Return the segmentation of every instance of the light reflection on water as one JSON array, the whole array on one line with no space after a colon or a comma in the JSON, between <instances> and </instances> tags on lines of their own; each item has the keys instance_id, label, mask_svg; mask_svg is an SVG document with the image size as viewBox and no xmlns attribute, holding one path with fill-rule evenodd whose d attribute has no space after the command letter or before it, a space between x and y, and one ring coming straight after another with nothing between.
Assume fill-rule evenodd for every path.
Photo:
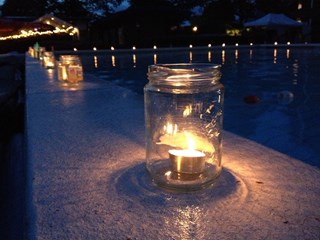
<instances>
[{"instance_id":1,"label":"light reflection on water","mask_svg":"<svg viewBox=\"0 0 320 240\"><path fill-rule=\"evenodd\" d=\"M222 64L222 82L226 88L225 103L224 128L227 130L275 149L303 161L320 167L320 151L318 145L320 141L320 106L320 83L319 79L320 71L319 65L320 59L320 49L304 48L241 48L198 50L194 49L165 51L153 50L142 52L118 52L80 55L82 60L85 72L90 72L104 79L130 89L143 96L143 88L147 81L147 66L156 63L191 62L203 62ZM256 96L261 100L255 104L247 104L242 100L249 95Z\"/></svg>"}]
</instances>

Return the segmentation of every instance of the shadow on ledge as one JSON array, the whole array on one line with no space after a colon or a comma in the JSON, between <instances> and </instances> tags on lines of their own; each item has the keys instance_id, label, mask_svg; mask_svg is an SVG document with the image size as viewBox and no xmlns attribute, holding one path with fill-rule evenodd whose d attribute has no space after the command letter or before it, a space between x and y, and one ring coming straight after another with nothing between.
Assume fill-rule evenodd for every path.
<instances>
[{"instance_id":1,"label":"shadow on ledge","mask_svg":"<svg viewBox=\"0 0 320 240\"><path fill-rule=\"evenodd\" d=\"M151 180L146 170L145 163L141 163L132 167L120 170L112 175L110 180L112 185L115 186L115 190L117 194L131 201L139 202L146 207L161 206L168 206L168 199L174 199L174 201L170 201L170 203L184 205L208 203L217 202L226 198L227 198L234 193L240 188L239 181L228 169L224 169L217 181L213 186L203 190L188 193L174 192L168 191L165 189L157 187Z\"/></svg>"}]
</instances>

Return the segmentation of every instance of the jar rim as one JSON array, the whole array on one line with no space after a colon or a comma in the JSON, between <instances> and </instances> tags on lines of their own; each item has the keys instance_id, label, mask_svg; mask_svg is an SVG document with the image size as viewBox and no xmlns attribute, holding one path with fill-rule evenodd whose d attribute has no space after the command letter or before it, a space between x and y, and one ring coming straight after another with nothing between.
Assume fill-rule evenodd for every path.
<instances>
[{"instance_id":1,"label":"jar rim","mask_svg":"<svg viewBox=\"0 0 320 240\"><path fill-rule=\"evenodd\" d=\"M164 64L154 64L149 66L149 70L151 68L160 68L163 70L181 70L179 69L188 70L197 70L201 69L202 71L207 70L207 71L212 70L220 69L222 65L218 64L208 63L166 63Z\"/></svg>"},{"instance_id":2,"label":"jar rim","mask_svg":"<svg viewBox=\"0 0 320 240\"><path fill-rule=\"evenodd\" d=\"M220 70L222 66L218 64L206 63L167 63L165 64L156 64L148 66L148 76L150 81L154 81L177 82L211 81L210 82L214 81L215 82L220 80L221 74Z\"/></svg>"}]
</instances>

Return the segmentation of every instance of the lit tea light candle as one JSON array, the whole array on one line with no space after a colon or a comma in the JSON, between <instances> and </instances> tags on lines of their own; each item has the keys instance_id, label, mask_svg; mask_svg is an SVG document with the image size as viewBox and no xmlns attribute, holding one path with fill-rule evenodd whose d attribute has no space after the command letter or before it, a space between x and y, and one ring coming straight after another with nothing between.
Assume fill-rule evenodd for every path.
<instances>
[{"instance_id":1,"label":"lit tea light candle","mask_svg":"<svg viewBox=\"0 0 320 240\"><path fill-rule=\"evenodd\" d=\"M178 173L193 174L198 174L203 172L205 167L205 154L199 151L191 149L187 149L185 150L170 150L168 151L172 166L172 170Z\"/></svg>"},{"instance_id":2,"label":"lit tea light candle","mask_svg":"<svg viewBox=\"0 0 320 240\"><path fill-rule=\"evenodd\" d=\"M204 172L205 170L206 162L215 151L213 144L202 136L200 136L192 132L186 131L179 131L178 125L169 122L163 126L163 130L165 134L161 136L157 144L165 146L167 149L168 158L170 166L170 171L180 174L187 174L195 176ZM192 113L187 111L186 115L187 115Z\"/></svg>"},{"instance_id":3,"label":"lit tea light candle","mask_svg":"<svg viewBox=\"0 0 320 240\"><path fill-rule=\"evenodd\" d=\"M173 125L169 125L168 131L174 135L180 135L178 139L179 145L184 149L172 149L168 151L169 157L171 163L172 171L179 173L188 174L199 174L203 172L205 167L206 157L205 153L195 149L196 145L196 142L191 133L185 132L183 133L184 137L177 133L177 124L173 129Z\"/></svg>"}]
</instances>

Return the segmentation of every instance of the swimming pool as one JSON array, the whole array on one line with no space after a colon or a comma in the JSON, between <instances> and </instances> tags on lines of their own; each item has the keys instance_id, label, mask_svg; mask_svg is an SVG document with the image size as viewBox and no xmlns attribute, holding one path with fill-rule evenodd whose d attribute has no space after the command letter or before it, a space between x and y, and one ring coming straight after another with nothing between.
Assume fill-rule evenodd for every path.
<instances>
[{"instance_id":1,"label":"swimming pool","mask_svg":"<svg viewBox=\"0 0 320 240\"><path fill-rule=\"evenodd\" d=\"M222 82L225 86L224 129L315 166L320 167L320 48L289 47L263 47L188 49L175 49L164 51L160 50L140 51L125 51L94 52L83 54L79 53L84 67L84 72L92 73L100 78L132 90L143 98L143 88L147 81L146 73L148 65L156 63L191 62L210 62L222 65Z\"/></svg>"}]
</instances>

